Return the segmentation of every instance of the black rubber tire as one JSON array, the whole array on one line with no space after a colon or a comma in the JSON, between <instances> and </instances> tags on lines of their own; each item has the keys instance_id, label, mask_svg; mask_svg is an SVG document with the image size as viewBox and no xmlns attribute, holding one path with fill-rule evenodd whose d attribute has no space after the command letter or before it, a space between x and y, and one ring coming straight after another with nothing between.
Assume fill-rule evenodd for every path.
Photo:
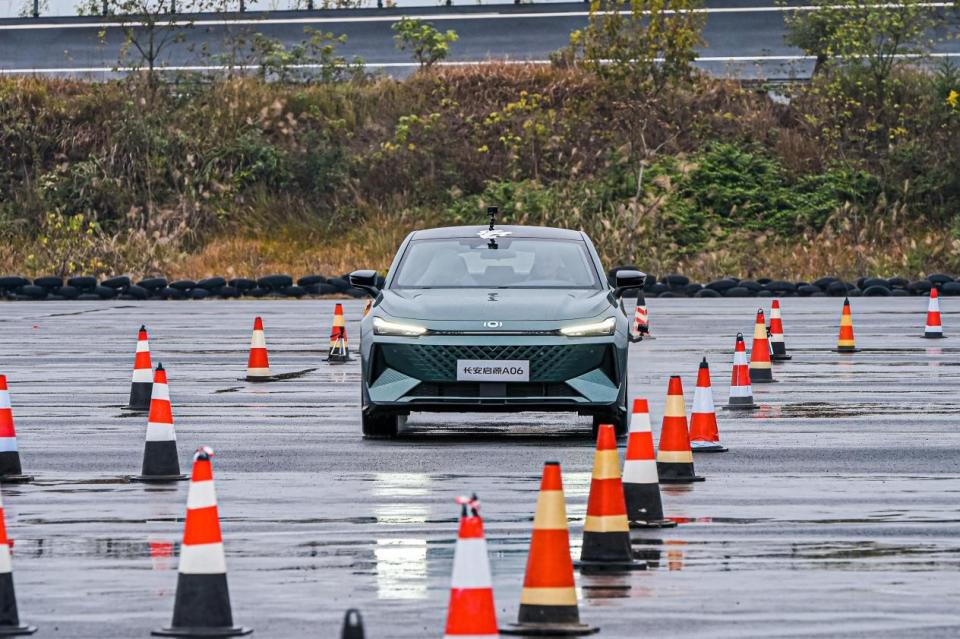
<instances>
[{"instance_id":1,"label":"black rubber tire","mask_svg":"<svg viewBox=\"0 0 960 639\"><path fill-rule=\"evenodd\" d=\"M240 298L240 290L237 288L229 285L221 288L217 291L217 296L221 298Z\"/></svg>"},{"instance_id":2,"label":"black rubber tire","mask_svg":"<svg viewBox=\"0 0 960 639\"><path fill-rule=\"evenodd\" d=\"M209 291L203 288L195 288L190 291L189 295L191 299L195 299L197 300L206 298L210 295Z\"/></svg>"},{"instance_id":3,"label":"black rubber tire","mask_svg":"<svg viewBox=\"0 0 960 639\"><path fill-rule=\"evenodd\" d=\"M755 293L744 287L737 286L728 289L723 292L724 297L738 298L747 297L751 297L755 296Z\"/></svg>"},{"instance_id":4,"label":"black rubber tire","mask_svg":"<svg viewBox=\"0 0 960 639\"><path fill-rule=\"evenodd\" d=\"M244 291L251 290L257 287L256 281L246 278L234 278L229 281L227 285L234 287L242 292Z\"/></svg>"},{"instance_id":5,"label":"black rubber tire","mask_svg":"<svg viewBox=\"0 0 960 639\"><path fill-rule=\"evenodd\" d=\"M267 294L268 290L258 287L244 291L244 295L257 298L262 298Z\"/></svg>"},{"instance_id":6,"label":"black rubber tire","mask_svg":"<svg viewBox=\"0 0 960 639\"><path fill-rule=\"evenodd\" d=\"M67 284L74 287L83 292L91 292L97 287L98 283L97 279L95 277L87 276L78 276L70 278L67 282Z\"/></svg>"},{"instance_id":7,"label":"black rubber tire","mask_svg":"<svg viewBox=\"0 0 960 639\"><path fill-rule=\"evenodd\" d=\"M323 276L319 275L309 275L301 277L297 280L297 285L305 288L314 285L320 284L325 282L326 280Z\"/></svg>"},{"instance_id":8,"label":"black rubber tire","mask_svg":"<svg viewBox=\"0 0 960 639\"><path fill-rule=\"evenodd\" d=\"M705 288L716 291L721 293L737 286L737 282L731 279L723 279L710 282L704 286Z\"/></svg>"},{"instance_id":9,"label":"black rubber tire","mask_svg":"<svg viewBox=\"0 0 960 639\"><path fill-rule=\"evenodd\" d=\"M63 278L50 276L35 278L33 284L52 291L61 288L64 283Z\"/></svg>"},{"instance_id":10,"label":"black rubber tire","mask_svg":"<svg viewBox=\"0 0 960 639\"><path fill-rule=\"evenodd\" d=\"M56 293L61 296L67 300L73 300L77 299L80 294L80 292L77 288L72 286L67 285L60 288Z\"/></svg>"},{"instance_id":11,"label":"black rubber tire","mask_svg":"<svg viewBox=\"0 0 960 639\"><path fill-rule=\"evenodd\" d=\"M347 292L351 287L349 283L346 279L342 278L330 278L327 283L335 288L337 292Z\"/></svg>"},{"instance_id":12,"label":"black rubber tire","mask_svg":"<svg viewBox=\"0 0 960 639\"><path fill-rule=\"evenodd\" d=\"M136 285L152 293L158 292L168 286L166 278L149 278L141 281Z\"/></svg>"},{"instance_id":13,"label":"black rubber tire","mask_svg":"<svg viewBox=\"0 0 960 639\"><path fill-rule=\"evenodd\" d=\"M690 282L689 278L683 275L677 274L672 274L666 276L663 281L667 285L672 288L682 288L689 284Z\"/></svg>"},{"instance_id":14,"label":"black rubber tire","mask_svg":"<svg viewBox=\"0 0 960 639\"><path fill-rule=\"evenodd\" d=\"M227 285L225 278L217 276L204 279L197 282L197 287L204 289L211 292L215 291Z\"/></svg>"},{"instance_id":15,"label":"black rubber tire","mask_svg":"<svg viewBox=\"0 0 960 639\"><path fill-rule=\"evenodd\" d=\"M694 297L699 298L718 298L722 295L714 289L705 288L700 290L695 293Z\"/></svg>"},{"instance_id":16,"label":"black rubber tire","mask_svg":"<svg viewBox=\"0 0 960 639\"><path fill-rule=\"evenodd\" d=\"M31 283L29 279L17 276L8 276L4 277L0 277L0 289L4 290L15 291Z\"/></svg>"},{"instance_id":17,"label":"black rubber tire","mask_svg":"<svg viewBox=\"0 0 960 639\"><path fill-rule=\"evenodd\" d=\"M292 285L287 287L283 290L284 294L289 297L300 298L306 295L307 291L304 287L296 285Z\"/></svg>"},{"instance_id":18,"label":"black rubber tire","mask_svg":"<svg viewBox=\"0 0 960 639\"><path fill-rule=\"evenodd\" d=\"M273 275L262 277L257 280L257 283L260 288L271 290L282 290L285 288L293 285L293 280L290 275Z\"/></svg>"},{"instance_id":19,"label":"black rubber tire","mask_svg":"<svg viewBox=\"0 0 960 639\"><path fill-rule=\"evenodd\" d=\"M169 284L169 287L178 290L185 292L189 291L193 289L197 286L196 282L189 280L179 280Z\"/></svg>"},{"instance_id":20,"label":"black rubber tire","mask_svg":"<svg viewBox=\"0 0 960 639\"><path fill-rule=\"evenodd\" d=\"M955 281L954 278L948 275L941 273L935 273L929 275L926 279L935 285L940 285Z\"/></svg>"},{"instance_id":21,"label":"black rubber tire","mask_svg":"<svg viewBox=\"0 0 960 639\"><path fill-rule=\"evenodd\" d=\"M338 289L331 284L327 282L328 283L323 283L318 286L319 294L322 295L330 295L338 293Z\"/></svg>"},{"instance_id":22,"label":"black rubber tire","mask_svg":"<svg viewBox=\"0 0 960 639\"><path fill-rule=\"evenodd\" d=\"M136 285L130 285L125 292L126 295L133 299L140 300L147 300L150 296L150 291L143 287Z\"/></svg>"},{"instance_id":23,"label":"black rubber tire","mask_svg":"<svg viewBox=\"0 0 960 639\"><path fill-rule=\"evenodd\" d=\"M167 300L180 300L184 299L186 295L183 291L169 287L165 287L158 293L160 299Z\"/></svg>"},{"instance_id":24,"label":"black rubber tire","mask_svg":"<svg viewBox=\"0 0 960 639\"><path fill-rule=\"evenodd\" d=\"M104 280L101 284L101 286L113 289L122 289L128 287L130 284L130 278L127 276L119 276Z\"/></svg>"},{"instance_id":25,"label":"black rubber tire","mask_svg":"<svg viewBox=\"0 0 960 639\"><path fill-rule=\"evenodd\" d=\"M100 301L102 298L96 294L87 292L88 293L81 293L76 299L79 301Z\"/></svg>"},{"instance_id":26,"label":"black rubber tire","mask_svg":"<svg viewBox=\"0 0 960 639\"><path fill-rule=\"evenodd\" d=\"M619 439L626 436L628 431L628 421L625 414L621 417L608 413L593 415L592 429L591 430L593 440L596 441L598 434L600 425L605 424L612 424L617 438Z\"/></svg>"},{"instance_id":27,"label":"black rubber tire","mask_svg":"<svg viewBox=\"0 0 960 639\"><path fill-rule=\"evenodd\" d=\"M33 300L41 300L47 298L49 291L45 288L32 284L21 287L21 294Z\"/></svg>"},{"instance_id":28,"label":"black rubber tire","mask_svg":"<svg viewBox=\"0 0 960 639\"><path fill-rule=\"evenodd\" d=\"M389 413L385 413L373 410L368 407L361 411L362 431L364 439L392 439L397 437L399 433L399 419L397 415Z\"/></svg>"}]
</instances>

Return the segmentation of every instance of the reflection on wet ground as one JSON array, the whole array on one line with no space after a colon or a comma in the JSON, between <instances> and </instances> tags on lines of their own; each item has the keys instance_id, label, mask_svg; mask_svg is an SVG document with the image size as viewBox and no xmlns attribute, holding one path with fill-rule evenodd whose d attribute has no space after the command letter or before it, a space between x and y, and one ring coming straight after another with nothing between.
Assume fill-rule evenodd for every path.
<instances>
[{"instance_id":1,"label":"reflection on wet ground","mask_svg":"<svg viewBox=\"0 0 960 639\"><path fill-rule=\"evenodd\" d=\"M170 620L187 487L131 485L121 478L139 468L146 416L119 410L126 397L135 328L147 321L155 359L168 367L182 464L200 442L216 448L215 469L235 617L267 637L332 636L345 607L360 606L371 637L418 638L442 634L458 513L453 497L477 492L484 513L500 622L515 620L542 462L554 459L562 462L573 556L578 557L592 462L589 419L567 414L487 415L413 415L398 442L361 442L357 409L359 363L330 367L322 362L323 337L315 319L332 317L332 303L200 303L185 307L159 304L110 306L75 314L75 304L9 305L0 336L0 365L10 377L23 462L37 481L3 489L21 611L47 637L133 637ZM753 387L760 409L747 414L720 412L721 436L730 453L694 459L703 484L663 486L663 503L676 528L632 531L635 552L649 570L626 574L576 575L582 617L611 637L636 637L637 627L654 636L725 637L813 636L953 636L959 633L960 491L957 348L902 341L904 331L924 322L915 300L854 300L854 317L861 353L843 358L832 352L839 309L835 300L784 300L784 322L794 361L773 368L779 383ZM649 397L657 434L668 374L682 374L689 406L701 356L712 363L715 403L725 404L733 335L751 328L757 301L653 300L649 303L655 336L631 350L631 392ZM236 382L243 375L252 314L264 314L273 367L288 378L272 385ZM355 336L362 303L346 303L349 334ZM944 324L958 319L945 304ZM96 353L76 347L95 341Z\"/></svg>"}]
</instances>

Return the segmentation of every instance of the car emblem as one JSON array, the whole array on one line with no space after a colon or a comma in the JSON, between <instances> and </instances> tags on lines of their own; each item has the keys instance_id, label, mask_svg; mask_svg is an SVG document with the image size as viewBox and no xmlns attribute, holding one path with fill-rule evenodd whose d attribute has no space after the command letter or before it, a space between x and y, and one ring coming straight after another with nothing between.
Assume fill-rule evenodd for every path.
<instances>
[{"instance_id":1,"label":"car emblem","mask_svg":"<svg viewBox=\"0 0 960 639\"><path fill-rule=\"evenodd\" d=\"M479 236L484 239L494 239L498 237L503 237L512 234L512 232L503 230L495 229L486 229L479 232L478 233Z\"/></svg>"},{"instance_id":2,"label":"car emblem","mask_svg":"<svg viewBox=\"0 0 960 639\"><path fill-rule=\"evenodd\" d=\"M501 328L504 324L500 321L485 321L482 325L486 328Z\"/></svg>"},{"instance_id":3,"label":"car emblem","mask_svg":"<svg viewBox=\"0 0 960 639\"><path fill-rule=\"evenodd\" d=\"M494 302L499 301L498 296L500 294L493 292L495 293L488 293L488 301Z\"/></svg>"}]
</instances>

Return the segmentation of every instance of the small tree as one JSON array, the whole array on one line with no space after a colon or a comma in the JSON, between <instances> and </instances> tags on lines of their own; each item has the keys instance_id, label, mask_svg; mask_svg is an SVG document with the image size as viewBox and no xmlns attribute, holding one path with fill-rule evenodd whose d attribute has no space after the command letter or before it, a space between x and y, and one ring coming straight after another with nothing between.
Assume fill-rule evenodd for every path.
<instances>
[{"instance_id":1,"label":"small tree","mask_svg":"<svg viewBox=\"0 0 960 639\"><path fill-rule=\"evenodd\" d=\"M255 33L250 42L250 60L258 68L261 78L290 82L317 81L327 83L361 79L364 75L364 62L362 58L356 57L351 60L337 53L337 48L347 42L347 36L305 28L307 38L287 48L278 40Z\"/></svg>"},{"instance_id":2,"label":"small tree","mask_svg":"<svg viewBox=\"0 0 960 639\"><path fill-rule=\"evenodd\" d=\"M217 0L180 0L179 4L174 0L86 0L80 7L80 13L86 15L100 14L111 17L122 34L123 39L119 48L118 64L137 70L146 69L149 86L154 86L156 68L162 64L160 57L171 44L183 42L186 31L194 25L192 14L213 9ZM107 44L109 29L104 29L99 32L100 43Z\"/></svg>"},{"instance_id":3,"label":"small tree","mask_svg":"<svg viewBox=\"0 0 960 639\"><path fill-rule=\"evenodd\" d=\"M451 44L459 39L455 31L451 30L440 32L430 24L418 19L404 18L393 24L392 28L395 33L394 39L399 50L411 50L421 69L427 69L448 56Z\"/></svg>"},{"instance_id":4,"label":"small tree","mask_svg":"<svg viewBox=\"0 0 960 639\"><path fill-rule=\"evenodd\" d=\"M587 27L571 33L570 44L574 59L603 77L610 79L629 80L659 88L671 80L688 80L693 74L693 63L698 56L697 48L703 44L702 32L705 21L701 0L592 0Z\"/></svg>"},{"instance_id":5,"label":"small tree","mask_svg":"<svg viewBox=\"0 0 960 639\"><path fill-rule=\"evenodd\" d=\"M933 43L929 34L939 20L943 20L941 10L930 7L926 0L824 0L811 0L812 9L796 9L787 14L787 42L802 49L807 54L816 58L815 72L822 72L828 65L863 71L872 81L873 89L878 97L886 94L886 84L898 65L913 63L930 52Z\"/></svg>"}]
</instances>

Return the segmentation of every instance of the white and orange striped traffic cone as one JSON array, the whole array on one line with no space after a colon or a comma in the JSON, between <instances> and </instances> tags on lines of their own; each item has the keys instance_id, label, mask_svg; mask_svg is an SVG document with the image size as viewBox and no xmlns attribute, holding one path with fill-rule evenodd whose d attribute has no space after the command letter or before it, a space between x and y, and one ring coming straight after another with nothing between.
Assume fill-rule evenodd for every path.
<instances>
[{"instance_id":1,"label":"white and orange striped traffic cone","mask_svg":"<svg viewBox=\"0 0 960 639\"><path fill-rule=\"evenodd\" d=\"M770 346L768 340L766 324L763 309L758 309L755 322L755 331L750 355L749 372L751 383L770 383L774 381L772 374Z\"/></svg>"},{"instance_id":2,"label":"white and orange striped traffic cone","mask_svg":"<svg viewBox=\"0 0 960 639\"><path fill-rule=\"evenodd\" d=\"M638 290L637 295L637 304L635 310L634 320L631 329L631 333L639 340L650 336L650 332L648 314L646 303L642 290Z\"/></svg>"},{"instance_id":3,"label":"white and orange striped traffic cone","mask_svg":"<svg viewBox=\"0 0 960 639\"><path fill-rule=\"evenodd\" d=\"M246 380L253 382L271 381L274 377L270 368L262 318L258 315L255 319L253 333L252 333Z\"/></svg>"},{"instance_id":4,"label":"white and orange striped traffic cone","mask_svg":"<svg viewBox=\"0 0 960 639\"><path fill-rule=\"evenodd\" d=\"M250 634L252 629L234 626L228 588L224 550L222 540L212 468L213 450L208 447L200 447L195 454L188 499L183 541L181 545L178 580L171 626L152 631L153 636L184 637L230 637Z\"/></svg>"},{"instance_id":5,"label":"white and orange striped traffic cone","mask_svg":"<svg viewBox=\"0 0 960 639\"><path fill-rule=\"evenodd\" d=\"M138 334L129 401L127 409L144 411L149 410L151 394L153 373L147 329L142 324Z\"/></svg>"},{"instance_id":6,"label":"white and orange striped traffic cone","mask_svg":"<svg viewBox=\"0 0 960 639\"><path fill-rule=\"evenodd\" d=\"M780 303L779 300L774 299L771 306L771 310L769 330L769 335L772 361L787 361L793 358L787 353L782 322Z\"/></svg>"},{"instance_id":7,"label":"white and orange striped traffic cone","mask_svg":"<svg viewBox=\"0 0 960 639\"><path fill-rule=\"evenodd\" d=\"M180 481L186 479L186 475L180 473L179 461L166 370L158 363L154 379L146 435L141 475L128 477L130 480L154 483Z\"/></svg>"},{"instance_id":8,"label":"white and orange striped traffic cone","mask_svg":"<svg viewBox=\"0 0 960 639\"><path fill-rule=\"evenodd\" d=\"M664 518L654 444L649 413L648 400L641 398L635 398L633 404L623 471L623 487L629 524L631 528L659 528L676 526L675 522Z\"/></svg>"},{"instance_id":9,"label":"white and orange striped traffic cone","mask_svg":"<svg viewBox=\"0 0 960 639\"><path fill-rule=\"evenodd\" d=\"M34 477L23 474L18 448L10 396L5 375L0 375L0 482L9 483L20 483L32 481Z\"/></svg>"},{"instance_id":10,"label":"white and orange striped traffic cone","mask_svg":"<svg viewBox=\"0 0 960 639\"><path fill-rule=\"evenodd\" d=\"M755 409L759 406L754 403L751 381L746 356L745 344L742 333L737 333L729 398L726 408L731 409Z\"/></svg>"},{"instance_id":11,"label":"white and orange striped traffic cone","mask_svg":"<svg viewBox=\"0 0 960 639\"><path fill-rule=\"evenodd\" d=\"M335 306L333 322L330 336L328 356L325 361L332 363L339 363L346 362L351 360L349 352L347 334L342 304L338 302Z\"/></svg>"},{"instance_id":12,"label":"white and orange striped traffic cone","mask_svg":"<svg viewBox=\"0 0 960 639\"><path fill-rule=\"evenodd\" d=\"M494 639L499 636L487 548L477 498L474 494L471 498L462 497L457 499L462 509L454 557L448 612L444 639Z\"/></svg>"},{"instance_id":13,"label":"white and orange striped traffic cone","mask_svg":"<svg viewBox=\"0 0 960 639\"><path fill-rule=\"evenodd\" d=\"M937 288L931 288L930 292L926 322L923 338L929 338L936 339L945 337L941 321L941 316Z\"/></svg>"},{"instance_id":14,"label":"white and orange striped traffic cone","mask_svg":"<svg viewBox=\"0 0 960 639\"><path fill-rule=\"evenodd\" d=\"M699 366L698 375L690 421L690 441L693 452L726 452L729 450L720 444L719 434L708 364L705 356Z\"/></svg>"},{"instance_id":15,"label":"white and orange striped traffic cone","mask_svg":"<svg viewBox=\"0 0 960 639\"><path fill-rule=\"evenodd\" d=\"M13 580L10 546L11 543L7 536L2 498L0 498L0 636L30 635L36 632L36 627L25 625L20 622Z\"/></svg>"}]
</instances>

